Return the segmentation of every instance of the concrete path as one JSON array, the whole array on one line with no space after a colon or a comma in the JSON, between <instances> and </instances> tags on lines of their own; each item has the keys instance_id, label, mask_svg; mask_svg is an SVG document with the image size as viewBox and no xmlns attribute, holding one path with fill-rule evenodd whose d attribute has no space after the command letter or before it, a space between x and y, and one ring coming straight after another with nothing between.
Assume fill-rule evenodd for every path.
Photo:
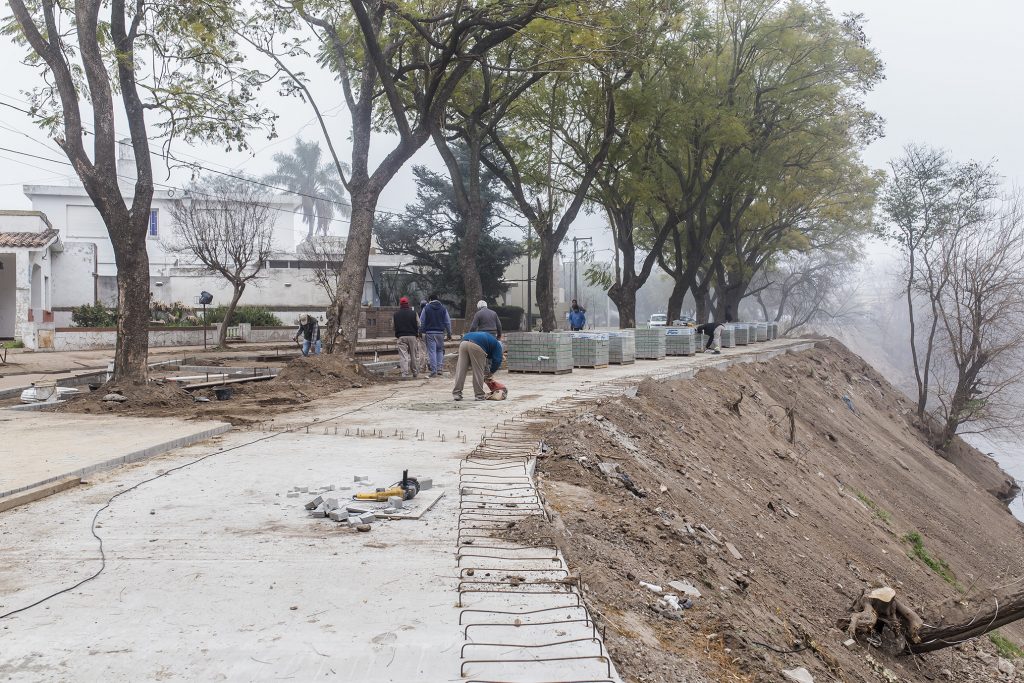
<instances>
[{"instance_id":1,"label":"concrete path","mask_svg":"<svg viewBox=\"0 0 1024 683\"><path fill-rule=\"evenodd\" d=\"M160 418L130 418L106 415L13 411L0 411L0 498L71 476L83 477L130 462L199 442L230 430L231 424L208 421L190 421Z\"/></svg>"},{"instance_id":2,"label":"concrete path","mask_svg":"<svg viewBox=\"0 0 1024 683\"><path fill-rule=\"evenodd\" d=\"M562 375L500 375L511 388L510 401L452 403L449 380L424 380L342 393L245 431L233 431L209 441L89 478L90 484L0 515L0 616L92 575L102 566L91 530L92 517L114 495L123 492L97 517L96 533L105 539L106 569L94 580L31 609L0 620L0 677L16 681L55 680L305 680L437 682L458 680L463 639L457 590L459 570L456 566L459 464L488 431L505 420L612 380L655 375L688 374L707 364L755 359L758 353L790 347L793 341L779 340L708 356L666 359ZM368 475L377 486L393 483L405 468L431 479L446 493L422 519L376 523L368 534L322 519L311 519L302 508L303 499L285 496L291 486L351 485L354 475ZM121 437L108 433L94 439L107 448ZM514 664L500 680L519 680Z\"/></svg>"}]
</instances>

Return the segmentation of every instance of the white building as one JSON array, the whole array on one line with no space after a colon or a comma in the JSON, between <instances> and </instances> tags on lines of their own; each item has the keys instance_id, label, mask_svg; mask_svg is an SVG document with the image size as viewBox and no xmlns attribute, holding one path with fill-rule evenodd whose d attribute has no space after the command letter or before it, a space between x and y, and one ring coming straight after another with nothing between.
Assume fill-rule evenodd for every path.
<instances>
[{"instance_id":1,"label":"white building","mask_svg":"<svg viewBox=\"0 0 1024 683\"><path fill-rule=\"evenodd\" d=\"M58 231L52 227L45 215L31 211L0 211L0 339L21 339L28 323L52 321L53 274L57 259L63 255L63 246Z\"/></svg>"}]
</instances>

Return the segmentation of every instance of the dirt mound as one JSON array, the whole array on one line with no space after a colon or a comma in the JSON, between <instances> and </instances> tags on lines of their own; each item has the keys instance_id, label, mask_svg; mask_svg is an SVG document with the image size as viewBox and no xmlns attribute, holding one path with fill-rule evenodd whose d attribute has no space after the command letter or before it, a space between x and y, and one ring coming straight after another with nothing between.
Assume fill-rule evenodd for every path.
<instances>
[{"instance_id":1,"label":"dirt mound","mask_svg":"<svg viewBox=\"0 0 1024 683\"><path fill-rule=\"evenodd\" d=\"M271 383L309 384L339 388L348 388L354 385L360 386L375 380L374 376L364 370L361 364L336 355L327 354L296 358L288 363Z\"/></svg>"},{"instance_id":2,"label":"dirt mound","mask_svg":"<svg viewBox=\"0 0 1024 683\"><path fill-rule=\"evenodd\" d=\"M588 597L621 673L630 681L665 683L712 681L781 681L783 670L805 666L817 681L998 681L996 650L987 637L918 658L892 657L862 641L849 648L836 624L865 587L890 586L930 623L940 623L943 602L957 603L966 613L986 605L983 589L1007 583L1024 569L1024 529L991 494L932 451L912 422L912 405L874 370L837 343L822 343L813 351L779 357L769 362L705 371L691 381L643 381L636 396L605 400L544 436L548 454L538 462L538 479L554 523L531 521L512 532L525 537L552 536L584 580ZM701 593L691 608L677 612L658 606L659 596L639 584L641 580L670 590L669 581L688 581ZM1018 643L1024 642L1020 625L1004 627L1001 634Z\"/></svg>"},{"instance_id":3,"label":"dirt mound","mask_svg":"<svg viewBox=\"0 0 1024 683\"><path fill-rule=\"evenodd\" d=\"M72 395L66 404L56 407L55 410L62 412L91 413L115 413L134 416L159 416L183 414L190 410L194 403L193 397L179 387L170 384L154 383L143 385L136 385L113 382L108 382L92 391L83 386L78 394ZM126 400L120 401L104 399L112 394L124 397Z\"/></svg>"}]
</instances>

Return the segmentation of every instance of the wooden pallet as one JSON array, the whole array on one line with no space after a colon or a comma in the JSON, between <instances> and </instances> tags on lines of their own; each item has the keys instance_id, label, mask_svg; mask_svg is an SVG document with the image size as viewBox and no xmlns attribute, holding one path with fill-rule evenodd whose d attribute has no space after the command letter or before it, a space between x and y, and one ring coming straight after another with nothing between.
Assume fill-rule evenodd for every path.
<instances>
[{"instance_id":1,"label":"wooden pallet","mask_svg":"<svg viewBox=\"0 0 1024 683\"><path fill-rule=\"evenodd\" d=\"M572 369L554 370L537 370L515 369L508 369L508 373L529 374L551 374L555 375L568 374L572 372Z\"/></svg>"},{"instance_id":2,"label":"wooden pallet","mask_svg":"<svg viewBox=\"0 0 1024 683\"><path fill-rule=\"evenodd\" d=\"M607 363L603 364L589 365L574 365L573 368L596 369L600 369L609 367Z\"/></svg>"},{"instance_id":3,"label":"wooden pallet","mask_svg":"<svg viewBox=\"0 0 1024 683\"><path fill-rule=\"evenodd\" d=\"M635 359L631 360L625 361L609 361L609 364L624 365L635 364Z\"/></svg>"}]
</instances>

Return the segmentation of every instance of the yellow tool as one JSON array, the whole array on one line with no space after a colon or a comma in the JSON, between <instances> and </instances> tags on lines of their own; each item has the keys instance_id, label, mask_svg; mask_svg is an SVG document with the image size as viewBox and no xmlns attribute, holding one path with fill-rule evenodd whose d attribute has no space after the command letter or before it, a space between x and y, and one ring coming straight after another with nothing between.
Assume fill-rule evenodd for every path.
<instances>
[{"instance_id":1,"label":"yellow tool","mask_svg":"<svg viewBox=\"0 0 1024 683\"><path fill-rule=\"evenodd\" d=\"M361 492L353 495L353 500L358 500L380 502L387 502L389 497L400 497L404 500L409 500L419 493L419 484L416 479L408 476L408 469L403 472L402 480L386 488L378 488L373 491Z\"/></svg>"}]
</instances>

